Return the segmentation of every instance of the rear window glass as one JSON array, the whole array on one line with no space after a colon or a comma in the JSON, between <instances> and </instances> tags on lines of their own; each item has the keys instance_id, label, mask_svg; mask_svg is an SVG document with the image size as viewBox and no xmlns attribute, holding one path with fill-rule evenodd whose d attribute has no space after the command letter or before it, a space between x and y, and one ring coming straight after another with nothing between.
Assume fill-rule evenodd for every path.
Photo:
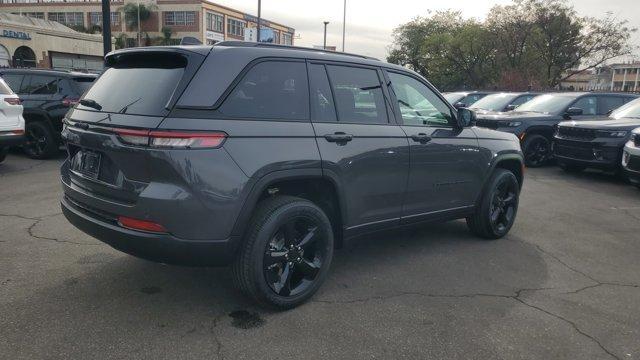
<instances>
[{"instance_id":1,"label":"rear window glass","mask_svg":"<svg viewBox=\"0 0 640 360\"><path fill-rule=\"evenodd\" d=\"M71 79L72 82L79 94L83 94L92 86L95 79L90 77L77 77L79 78L75 78Z\"/></svg>"},{"instance_id":2,"label":"rear window glass","mask_svg":"<svg viewBox=\"0 0 640 360\"><path fill-rule=\"evenodd\" d=\"M349 123L383 124L388 122L386 109L383 92L377 71L372 69L342 66L334 66L332 65L327 67L335 98L339 121Z\"/></svg>"},{"instance_id":3,"label":"rear window glass","mask_svg":"<svg viewBox=\"0 0 640 360\"><path fill-rule=\"evenodd\" d=\"M13 94L13 92L11 88L5 83L5 81L0 78L0 94L5 95L9 95Z\"/></svg>"},{"instance_id":4,"label":"rear window glass","mask_svg":"<svg viewBox=\"0 0 640 360\"><path fill-rule=\"evenodd\" d=\"M20 90L20 88L24 75L16 74L6 74L2 76L2 77L8 86L12 89L14 93L18 93Z\"/></svg>"},{"instance_id":5,"label":"rear window glass","mask_svg":"<svg viewBox=\"0 0 640 360\"><path fill-rule=\"evenodd\" d=\"M183 76L187 60L180 56L156 54L155 55L133 56L108 64L110 65L83 96L83 100L91 100L96 106L90 106L79 104L78 108L92 111L99 110L105 112L160 116L166 113L165 107Z\"/></svg>"}]
</instances>

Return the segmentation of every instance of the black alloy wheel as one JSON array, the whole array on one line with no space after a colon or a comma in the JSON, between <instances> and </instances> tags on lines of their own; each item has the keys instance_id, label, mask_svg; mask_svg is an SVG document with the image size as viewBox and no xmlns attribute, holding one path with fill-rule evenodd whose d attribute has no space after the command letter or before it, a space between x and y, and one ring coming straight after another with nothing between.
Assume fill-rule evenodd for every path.
<instances>
[{"instance_id":1,"label":"black alloy wheel","mask_svg":"<svg viewBox=\"0 0 640 360\"><path fill-rule=\"evenodd\" d=\"M259 203L246 232L240 249L232 267L232 271L235 284L244 294L265 305L279 309L290 309L307 301L319 288L327 277L333 254L333 229L329 219L323 210L311 201L297 197L281 195L265 199Z\"/></svg>"},{"instance_id":2,"label":"black alloy wheel","mask_svg":"<svg viewBox=\"0 0 640 360\"><path fill-rule=\"evenodd\" d=\"M532 135L526 139L523 147L524 149L525 164L529 167L540 167L546 164L551 154L551 144L549 140L545 137L541 135Z\"/></svg>"},{"instance_id":3,"label":"black alloy wheel","mask_svg":"<svg viewBox=\"0 0 640 360\"><path fill-rule=\"evenodd\" d=\"M506 229L510 228L514 221L517 208L518 184L505 177L498 184L493 196L490 207L490 223L495 233L503 233Z\"/></svg>"},{"instance_id":4,"label":"black alloy wheel","mask_svg":"<svg viewBox=\"0 0 640 360\"><path fill-rule=\"evenodd\" d=\"M57 149L57 145L51 129L48 124L38 121L36 122L31 122L26 125L25 134L25 142L23 145L23 149L28 156L33 159L45 159L54 155Z\"/></svg>"},{"instance_id":5,"label":"black alloy wheel","mask_svg":"<svg viewBox=\"0 0 640 360\"><path fill-rule=\"evenodd\" d=\"M504 236L508 233L515 222L519 203L520 185L514 173L505 169L498 168L492 175L481 197L480 202L475 210L474 214L466 219L468 226L472 233L480 237L487 239L498 239Z\"/></svg>"},{"instance_id":6,"label":"black alloy wheel","mask_svg":"<svg viewBox=\"0 0 640 360\"><path fill-rule=\"evenodd\" d=\"M322 266L325 255L322 250L326 247L325 240L317 234L318 226L313 219L302 217L297 217L290 220L279 228L268 243L263 262L263 269L265 278L270 288L279 296L295 296L307 290L315 281Z\"/></svg>"}]
</instances>

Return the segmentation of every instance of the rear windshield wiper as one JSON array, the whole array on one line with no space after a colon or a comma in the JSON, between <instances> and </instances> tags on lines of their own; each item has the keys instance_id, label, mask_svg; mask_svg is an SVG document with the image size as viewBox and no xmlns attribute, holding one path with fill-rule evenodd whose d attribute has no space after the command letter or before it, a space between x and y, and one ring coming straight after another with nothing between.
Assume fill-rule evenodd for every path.
<instances>
[{"instance_id":1,"label":"rear windshield wiper","mask_svg":"<svg viewBox=\"0 0 640 360\"><path fill-rule=\"evenodd\" d=\"M80 102L81 105L89 107L97 110L101 110L102 108L103 107L94 100L90 99L81 99Z\"/></svg>"},{"instance_id":2,"label":"rear windshield wiper","mask_svg":"<svg viewBox=\"0 0 640 360\"><path fill-rule=\"evenodd\" d=\"M123 114L127 112L128 108L132 105L133 105L142 99L141 97L140 97L130 103L126 105L117 112Z\"/></svg>"}]
</instances>

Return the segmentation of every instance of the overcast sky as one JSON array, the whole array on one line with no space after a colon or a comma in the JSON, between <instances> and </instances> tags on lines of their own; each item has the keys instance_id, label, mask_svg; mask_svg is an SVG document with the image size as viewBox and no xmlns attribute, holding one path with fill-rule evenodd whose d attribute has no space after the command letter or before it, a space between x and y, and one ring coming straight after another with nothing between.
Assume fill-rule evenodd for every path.
<instances>
[{"instance_id":1,"label":"overcast sky","mask_svg":"<svg viewBox=\"0 0 640 360\"><path fill-rule=\"evenodd\" d=\"M395 27L421 15L426 15L429 11L452 8L462 10L463 16L484 19L492 6L500 4L509 4L511 0L459 0L455 1L433 0L393 0L389 1L355 0L347 0L346 51L373 56L384 59L392 40L391 33ZM327 45L337 45L341 49L342 35L343 0L262 0L262 16L266 19L293 27L298 37L295 41L296 45L307 46L322 45L323 37L323 21L329 21L327 39ZM638 0L569 0L580 14L597 17L601 17L610 12L619 17L628 19L633 27L640 27L640 11L638 11ZM214 2L257 15L257 0L211 0ZM636 45L640 44L640 37L637 33L633 38Z\"/></svg>"}]
</instances>

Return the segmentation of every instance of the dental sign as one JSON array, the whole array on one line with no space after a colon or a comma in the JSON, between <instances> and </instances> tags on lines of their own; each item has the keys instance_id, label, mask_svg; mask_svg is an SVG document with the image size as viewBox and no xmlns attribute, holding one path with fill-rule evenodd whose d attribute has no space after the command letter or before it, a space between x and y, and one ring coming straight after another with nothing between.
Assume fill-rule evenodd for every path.
<instances>
[{"instance_id":1,"label":"dental sign","mask_svg":"<svg viewBox=\"0 0 640 360\"><path fill-rule=\"evenodd\" d=\"M0 31L0 37L11 38L19 39L24 40L31 40L31 37L29 33L18 31L8 30L4 29Z\"/></svg>"}]
</instances>

